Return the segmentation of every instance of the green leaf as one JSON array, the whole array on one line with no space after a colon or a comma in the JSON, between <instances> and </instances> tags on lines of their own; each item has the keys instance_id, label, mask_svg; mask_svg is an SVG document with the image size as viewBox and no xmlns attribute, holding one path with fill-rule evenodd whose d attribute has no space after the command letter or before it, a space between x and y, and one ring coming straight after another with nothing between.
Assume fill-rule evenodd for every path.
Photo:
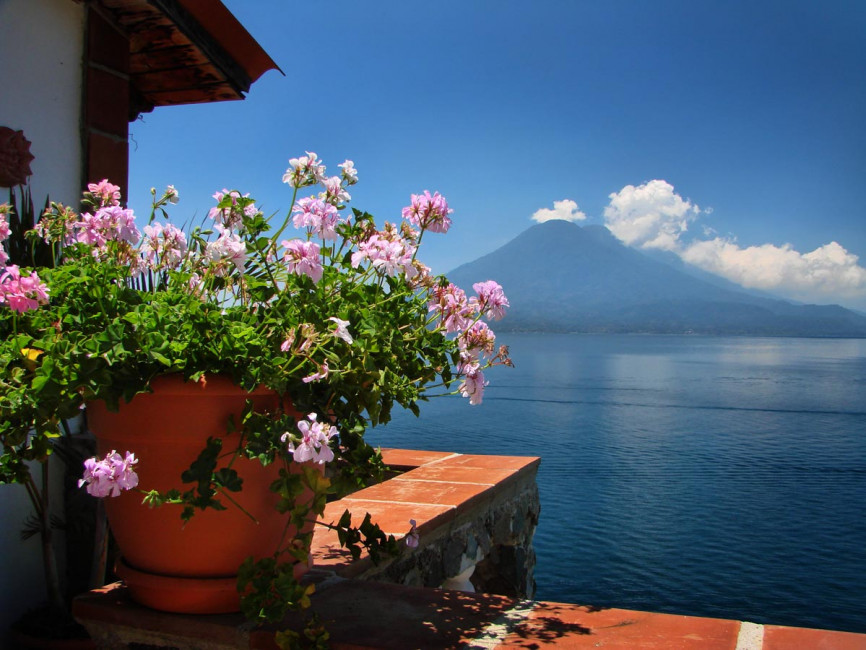
<instances>
[{"instance_id":1,"label":"green leaf","mask_svg":"<svg viewBox=\"0 0 866 650\"><path fill-rule=\"evenodd\" d=\"M239 477L236 470L227 468L223 468L214 473L214 483L223 488L233 492L238 492L242 490L243 479Z\"/></svg>"}]
</instances>

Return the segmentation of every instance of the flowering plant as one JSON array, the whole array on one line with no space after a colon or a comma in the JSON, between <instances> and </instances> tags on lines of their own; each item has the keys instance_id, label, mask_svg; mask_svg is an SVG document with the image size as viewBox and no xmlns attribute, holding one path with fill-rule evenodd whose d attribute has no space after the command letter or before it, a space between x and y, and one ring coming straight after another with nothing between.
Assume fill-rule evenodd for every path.
<instances>
[{"instance_id":1,"label":"flowering plant","mask_svg":"<svg viewBox=\"0 0 866 650\"><path fill-rule=\"evenodd\" d=\"M225 374L249 392L262 385L292 398L295 408L309 416L296 422L290 415L245 412L237 454L269 462L330 463L330 481L307 477L318 491L313 510L322 510L325 491L350 491L383 469L380 456L363 441L365 428L388 422L395 403L418 414L418 404L433 392L460 393L474 405L482 402L487 367L510 363L506 347L498 347L484 318L500 319L509 303L494 281L476 283L474 298L428 269L416 256L425 234L448 232L452 211L440 193L415 194L402 212L402 223L377 227L371 214L347 207L358 174L351 161L343 162L339 176L329 176L314 152L291 160L283 179L292 189L291 208L274 226L247 194L226 190L215 193L216 204L201 225L182 229L169 222L167 212L179 197L172 185L160 195L153 189L152 211L141 233L132 211L121 206L119 188L106 181L88 186L81 213L53 202L28 237L51 246L56 265L36 270L9 263L0 251L0 365L0 482L29 482L28 461L46 458L62 420L78 413L91 400L103 400L112 408L146 390L155 377L174 372L193 382L213 373ZM199 484L199 490L144 493L150 504L180 503L186 519L201 507L220 507L219 497L233 488L231 476L201 462L185 480ZM135 449L114 451L105 458L88 460L81 483L93 495L110 497L125 489L137 489ZM363 536L343 525L339 535L351 548L364 541L387 541L369 526ZM246 609L254 615L280 613L257 600ZM0 205L0 241L8 236L7 220ZM254 582L256 568L248 567L247 580ZM201 458L218 455L209 445Z\"/></svg>"}]
</instances>

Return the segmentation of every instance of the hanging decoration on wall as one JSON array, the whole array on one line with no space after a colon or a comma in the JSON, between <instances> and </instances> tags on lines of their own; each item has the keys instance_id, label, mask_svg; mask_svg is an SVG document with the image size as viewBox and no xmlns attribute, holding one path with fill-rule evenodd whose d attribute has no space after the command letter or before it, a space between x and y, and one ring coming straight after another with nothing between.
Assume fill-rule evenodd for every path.
<instances>
[{"instance_id":1,"label":"hanging decoration on wall","mask_svg":"<svg viewBox=\"0 0 866 650\"><path fill-rule=\"evenodd\" d=\"M26 185L28 177L32 175L30 164L34 157L30 150L31 142L26 138L21 130L14 130L8 127L0 126L0 187L11 188L18 185Z\"/></svg>"}]
</instances>

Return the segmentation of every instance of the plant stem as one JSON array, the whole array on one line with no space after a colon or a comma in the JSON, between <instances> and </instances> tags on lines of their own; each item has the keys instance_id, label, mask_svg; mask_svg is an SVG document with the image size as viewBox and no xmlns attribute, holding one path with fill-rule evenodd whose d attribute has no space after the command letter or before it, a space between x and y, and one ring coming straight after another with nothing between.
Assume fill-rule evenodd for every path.
<instances>
[{"instance_id":1,"label":"plant stem","mask_svg":"<svg viewBox=\"0 0 866 650\"><path fill-rule=\"evenodd\" d=\"M293 193L291 203L285 219L283 223L277 232L272 236L273 246L274 252L276 252L277 240L278 238L286 228L291 217L291 213L294 206L298 191L298 187L295 187Z\"/></svg>"},{"instance_id":2,"label":"plant stem","mask_svg":"<svg viewBox=\"0 0 866 650\"><path fill-rule=\"evenodd\" d=\"M225 491L226 490L219 490L221 495L225 497L228 501L238 508L241 512L248 516L253 522L257 524L258 520L247 510L242 506Z\"/></svg>"},{"instance_id":3,"label":"plant stem","mask_svg":"<svg viewBox=\"0 0 866 650\"><path fill-rule=\"evenodd\" d=\"M60 586L59 574L53 546L53 532L50 521L49 502L49 463L47 459L42 464L42 482L40 514L40 535L42 543L42 551L48 601L53 608L64 609L65 605Z\"/></svg>"},{"instance_id":4,"label":"plant stem","mask_svg":"<svg viewBox=\"0 0 866 650\"><path fill-rule=\"evenodd\" d=\"M105 582L108 548L108 526L103 499L97 499L95 518L94 544L91 567L89 586L92 590L103 586Z\"/></svg>"}]
</instances>

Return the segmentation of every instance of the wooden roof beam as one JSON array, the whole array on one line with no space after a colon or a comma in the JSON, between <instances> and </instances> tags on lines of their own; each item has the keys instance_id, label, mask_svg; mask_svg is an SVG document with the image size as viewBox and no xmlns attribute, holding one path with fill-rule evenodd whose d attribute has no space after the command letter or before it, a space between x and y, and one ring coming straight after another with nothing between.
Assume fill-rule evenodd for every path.
<instances>
[{"instance_id":1,"label":"wooden roof beam","mask_svg":"<svg viewBox=\"0 0 866 650\"><path fill-rule=\"evenodd\" d=\"M176 25L186 36L212 63L224 76L226 80L241 98L249 89L253 81L246 72L177 0L148 0L149 3L158 9Z\"/></svg>"}]
</instances>

